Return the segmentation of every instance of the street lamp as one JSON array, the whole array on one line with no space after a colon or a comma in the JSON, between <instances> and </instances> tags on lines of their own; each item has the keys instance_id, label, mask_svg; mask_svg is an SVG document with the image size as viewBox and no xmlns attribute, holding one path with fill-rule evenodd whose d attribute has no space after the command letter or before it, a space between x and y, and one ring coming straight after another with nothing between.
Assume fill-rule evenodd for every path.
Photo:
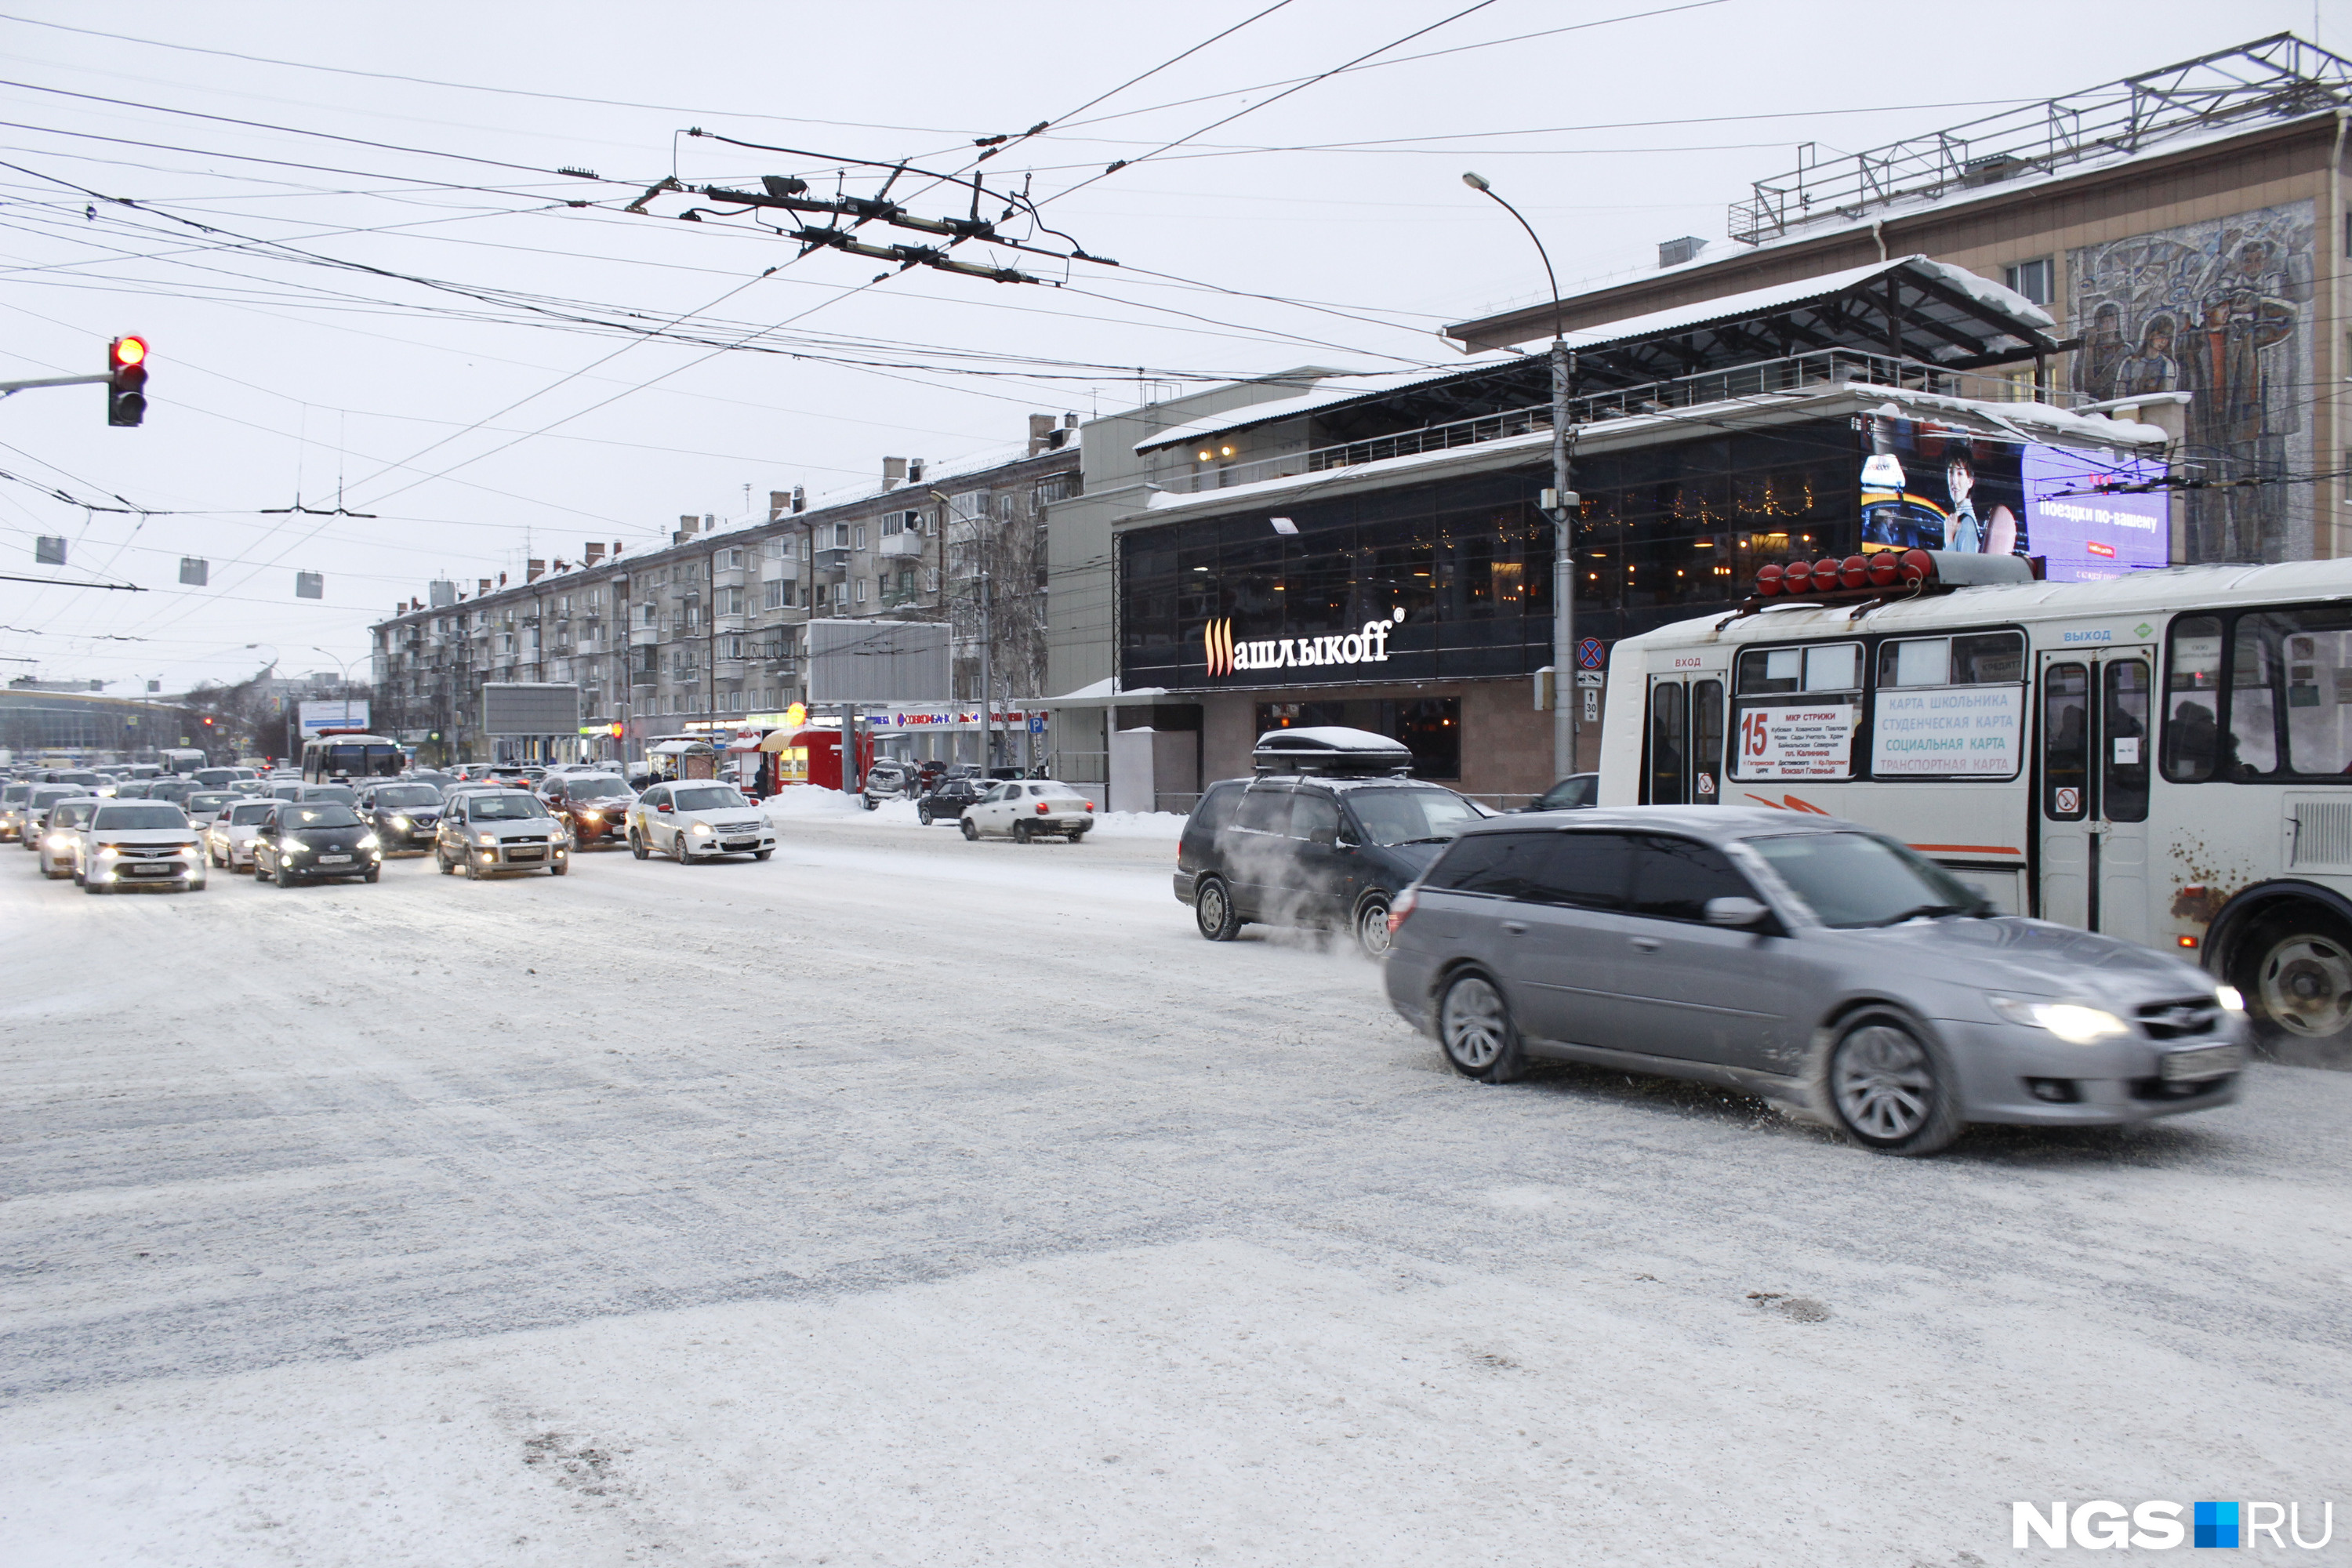
<instances>
[{"instance_id":1,"label":"street lamp","mask_svg":"<svg viewBox=\"0 0 2352 1568\"><path fill-rule=\"evenodd\" d=\"M1464 184L1496 201L1517 220L1534 243L1544 266L1554 306L1555 331L1549 353L1552 399L1551 444L1553 486L1544 493L1541 504L1555 523L1553 702L1554 719L1554 777L1564 777L1576 771L1575 650L1572 524L1580 499L1570 489L1569 426L1570 388L1574 375L1574 360L1564 341L1560 291L1547 251L1532 226L1478 174L1465 172Z\"/></svg>"}]
</instances>

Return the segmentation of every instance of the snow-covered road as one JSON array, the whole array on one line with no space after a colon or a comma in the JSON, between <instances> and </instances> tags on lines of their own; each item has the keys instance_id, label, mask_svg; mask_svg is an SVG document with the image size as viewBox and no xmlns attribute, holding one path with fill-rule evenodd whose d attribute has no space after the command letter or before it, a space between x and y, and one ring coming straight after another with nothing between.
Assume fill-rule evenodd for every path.
<instances>
[{"instance_id":1,"label":"snow-covered road","mask_svg":"<svg viewBox=\"0 0 2352 1568\"><path fill-rule=\"evenodd\" d=\"M686 868L591 853L570 877L473 884L404 859L378 885L285 889L222 878L204 895L89 899L0 847L0 1564L1469 1563L1960 1564L2009 1558L2011 1499L2335 1499L2336 1542L2295 1561L2351 1562L2352 1076L2258 1068L2241 1107L2124 1133L1976 1133L1936 1161L1876 1159L1724 1092L1569 1068L1504 1089L1464 1082L1387 1012L1370 964L1281 933L1208 945L1168 891L1173 842L1150 823L1077 846L972 844L892 812L786 814L775 860Z\"/></svg>"}]
</instances>

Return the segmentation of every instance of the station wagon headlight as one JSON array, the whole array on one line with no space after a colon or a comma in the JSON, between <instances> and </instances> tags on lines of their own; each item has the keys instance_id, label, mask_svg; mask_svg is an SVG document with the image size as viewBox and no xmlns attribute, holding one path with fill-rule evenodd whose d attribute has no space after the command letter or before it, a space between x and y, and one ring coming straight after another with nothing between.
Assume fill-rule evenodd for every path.
<instances>
[{"instance_id":1,"label":"station wagon headlight","mask_svg":"<svg viewBox=\"0 0 2352 1568\"><path fill-rule=\"evenodd\" d=\"M2226 1013L2242 1014L2246 1010L2243 996L2237 988L2227 984L2217 985L2214 994L2216 1002Z\"/></svg>"},{"instance_id":2,"label":"station wagon headlight","mask_svg":"<svg viewBox=\"0 0 2352 1568\"><path fill-rule=\"evenodd\" d=\"M2041 1028L2069 1043L2083 1044L2130 1035L2130 1026L2111 1012L2080 1004L2032 1002L1993 995L1989 1000L1996 1012L2012 1023Z\"/></svg>"}]
</instances>

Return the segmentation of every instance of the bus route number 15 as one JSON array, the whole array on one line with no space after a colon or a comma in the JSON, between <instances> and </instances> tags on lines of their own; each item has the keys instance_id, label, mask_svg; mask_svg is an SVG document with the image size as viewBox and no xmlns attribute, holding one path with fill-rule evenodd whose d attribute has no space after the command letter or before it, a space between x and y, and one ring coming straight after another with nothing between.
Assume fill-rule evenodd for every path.
<instances>
[{"instance_id":1,"label":"bus route number 15","mask_svg":"<svg viewBox=\"0 0 2352 1568\"><path fill-rule=\"evenodd\" d=\"M1768 753L1769 746L1766 710L1752 710L1742 716L1739 731L1741 755L1751 758L1760 758Z\"/></svg>"}]
</instances>

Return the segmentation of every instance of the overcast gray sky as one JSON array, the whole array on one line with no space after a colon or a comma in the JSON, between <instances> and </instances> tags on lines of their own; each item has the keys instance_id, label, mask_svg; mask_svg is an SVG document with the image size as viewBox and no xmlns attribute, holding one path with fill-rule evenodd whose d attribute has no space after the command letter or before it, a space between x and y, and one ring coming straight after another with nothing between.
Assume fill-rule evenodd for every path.
<instances>
[{"instance_id":1,"label":"overcast gray sky","mask_svg":"<svg viewBox=\"0 0 2352 1568\"><path fill-rule=\"evenodd\" d=\"M2313 36L2309 3L2080 5L1987 0L1964 7L1711 0L1309 0L1097 5L279 5L0 4L0 379L100 371L110 336L143 332L154 347L145 427L108 429L98 387L27 392L1 403L0 572L36 576L35 535L69 539L68 576L141 584L142 594L0 584L0 673L184 685L246 675L275 655L287 671L364 667L367 626L443 574L465 584L599 541L647 547L688 511L738 518L793 484L818 495L866 486L886 455L950 459L1020 439L1026 414L1126 406L1139 386L1315 363L1379 371L1447 358L1435 327L1542 294L1538 260L1509 219L1458 180L1477 168L1543 232L1565 286L1653 264L1656 241L1689 233L1723 248L1725 205L1793 164L1799 142L1853 152L2285 29ZM919 269L874 283L882 263L778 239L740 220L677 221L692 200L662 195L642 217L620 210L657 179L741 184L771 173L871 195L882 162L963 170L979 139L1044 121L1056 125L981 165L992 194L1024 186L1051 226L1120 268L961 247L1067 286L1011 285ZM971 193L908 175L891 194L936 216L968 212ZM2323 44L2352 43L2352 5L2335 0L2318 19ZM1360 68L1277 93L1426 27ZM798 152L749 151L683 134L689 127ZM183 554L210 562L208 587L178 585ZM324 600L294 597L297 570L324 574ZM1129 87L1131 79L1241 23L1238 30ZM337 504L359 519L264 512ZM614 328L633 322L694 338L646 340Z\"/></svg>"}]
</instances>

